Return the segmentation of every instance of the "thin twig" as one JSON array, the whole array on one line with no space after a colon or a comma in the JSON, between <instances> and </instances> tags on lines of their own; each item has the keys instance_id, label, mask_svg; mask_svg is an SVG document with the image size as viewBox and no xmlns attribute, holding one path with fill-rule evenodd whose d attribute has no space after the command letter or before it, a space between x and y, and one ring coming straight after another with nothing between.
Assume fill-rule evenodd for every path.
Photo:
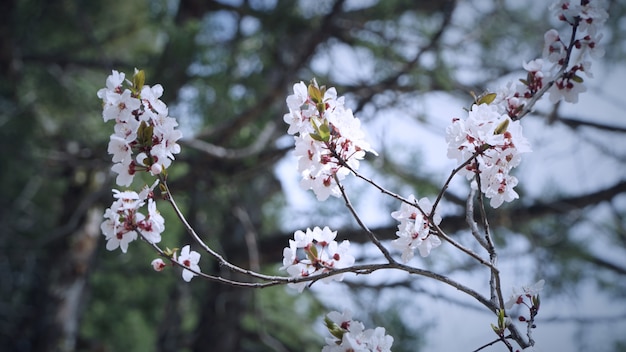
<instances>
[{"instance_id":1,"label":"thin twig","mask_svg":"<svg viewBox=\"0 0 626 352\"><path fill-rule=\"evenodd\" d=\"M472 351L473 352L477 352L482 350L497 343L501 341L501 338L499 338L487 343Z\"/></svg>"},{"instance_id":2,"label":"thin twig","mask_svg":"<svg viewBox=\"0 0 626 352\"><path fill-rule=\"evenodd\" d=\"M441 189L433 205L433 212L434 212L442 198L448 188L450 183L454 176L469 164L476 159L476 158L485 151L481 148L473 154L470 158L454 169L451 172Z\"/></svg>"},{"instance_id":3,"label":"thin twig","mask_svg":"<svg viewBox=\"0 0 626 352\"><path fill-rule=\"evenodd\" d=\"M489 224L485 208L484 200L482 192L478 193L478 204L480 211L482 224L484 231L485 240L487 244L487 250L489 254L491 264L493 268L497 267L497 253L492 238ZM490 283L491 299L493 303L497 305L500 309L504 310L504 301L501 290L501 285L499 271L492 270L490 277ZM482 190L482 186L478 168L477 167L475 179L477 184L477 190Z\"/></svg>"},{"instance_id":4,"label":"thin twig","mask_svg":"<svg viewBox=\"0 0 626 352\"><path fill-rule=\"evenodd\" d=\"M381 252L390 264L396 262L389 252L386 247L385 248L377 237L367 226L362 220L352 205L350 200L345 191L343 184L341 184L336 174L335 173L334 178L340 190L346 206L349 210L361 228L369 235L370 241L376 245Z\"/></svg>"},{"instance_id":5,"label":"thin twig","mask_svg":"<svg viewBox=\"0 0 626 352\"><path fill-rule=\"evenodd\" d=\"M496 271L498 270L492 265L470 249L462 245L448 236L433 220L435 212L436 204L432 207L430 214L427 214L419 205L417 201L412 202L390 191L389 191L372 180L362 175L348 165L346 161L342 159L334 149L327 145L331 153L338 161L341 166L345 167L357 177L362 179L382 192L416 208L420 211L422 215L428 217L431 228L435 230L438 235L463 252L475 259L480 263ZM482 152L478 151L469 159L454 170L449 177L444 186L446 188L454 174L458 173L462 168L478 156ZM436 202L438 202L443 194L442 190Z\"/></svg>"},{"instance_id":6,"label":"thin twig","mask_svg":"<svg viewBox=\"0 0 626 352\"><path fill-rule=\"evenodd\" d=\"M444 232L439 226L434 223L431 223L431 227L436 231L437 235L444 239L458 249L475 259L480 263L488 267L492 270L498 271L499 270L489 262L484 259L479 255L470 249L462 245L453 239Z\"/></svg>"},{"instance_id":7,"label":"thin twig","mask_svg":"<svg viewBox=\"0 0 626 352\"><path fill-rule=\"evenodd\" d=\"M488 245L485 239L481 237L476 221L474 219L474 204L473 200L476 195L476 189L471 188L466 202L466 221L470 229L472 234L478 243L484 248L488 251Z\"/></svg>"},{"instance_id":8,"label":"thin twig","mask_svg":"<svg viewBox=\"0 0 626 352\"><path fill-rule=\"evenodd\" d=\"M249 276L267 281L275 281L286 282L289 280L284 277L264 275L247 269L242 268L231 263L225 259L218 253L208 246L198 235L188 222L178 207L167 185L165 177L161 176L161 181L166 193L166 200L170 203L176 214L188 233L194 240L200 246L208 253L216 259L222 265L235 272L241 273Z\"/></svg>"}]
</instances>

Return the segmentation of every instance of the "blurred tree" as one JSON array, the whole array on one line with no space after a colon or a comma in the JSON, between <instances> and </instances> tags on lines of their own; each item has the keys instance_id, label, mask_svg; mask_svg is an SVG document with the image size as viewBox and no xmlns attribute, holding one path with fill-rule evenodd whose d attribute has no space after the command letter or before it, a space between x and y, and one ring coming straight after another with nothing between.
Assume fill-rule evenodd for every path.
<instances>
[{"instance_id":1,"label":"blurred tree","mask_svg":"<svg viewBox=\"0 0 626 352\"><path fill-rule=\"evenodd\" d=\"M172 115L180 118L186 138L169 180L192 225L209 244L240 265L270 270L279 260L291 230L283 222L317 225L313 212L284 217L285 200L273 166L292 148L283 136L284 99L292 83L314 77L346 94L358 115L372 123L382 120L382 112L393 106L421 126L435 126L438 119L408 103L442 90L466 102L469 90L480 92L495 85L497 78L519 69L519 63L537 56L548 16L536 17L532 9L497 0L485 2L427 1L331 1L243 0L239 1L167 0L84 1L76 0L6 0L0 12L0 150L2 195L0 202L0 290L0 345L14 351L131 350L189 351L218 350L225 351L318 350L321 339L307 329L323 310L312 296L292 297L280 288L257 292L197 281L189 285L168 274L154 274L148 266L149 249L134 243L128 255L104 251L99 228L102 210L111 203L110 161L105 151L110 127L102 124L96 92L112 68L131 73L134 66L146 70L149 82L162 83ZM615 183L567 195L557 189L549 196L515 203L493 215L492 224L500 234L510 229L527 238L543 273L554 285L568 287L593 278L623 299L626 263L608 259L582 239L602 231L605 243L623 254L626 247L623 198L626 182L618 176ZM381 157L374 163L377 175L395 189L411 188L421 195L431 194L442 183L439 175L426 173L418 151L408 161L393 155L408 148L392 138L381 142ZM553 110L528 117L542 123L562 126L570 136L623 135L625 127L595 120L593 116L567 117L558 106ZM610 12L606 41L608 63L616 65L626 56L620 22L626 9L620 1L609 1ZM183 232L166 208L168 245L181 244ZM448 215L443 222L448 232L465 229L464 213ZM607 204L613 218L587 230L595 210ZM361 243L365 237L343 218L340 234ZM617 150L603 155L623 173L624 156ZM386 238L394 238L394 223L375 230ZM448 195L450 205L464 205L463 195ZM448 271L474 268L451 260ZM611 148L599 139L580 138L581 142ZM203 271L218 272L224 269L204 263ZM389 315L389 321L402 320L402 315ZM502 247L513 241L501 237Z\"/></svg>"}]
</instances>

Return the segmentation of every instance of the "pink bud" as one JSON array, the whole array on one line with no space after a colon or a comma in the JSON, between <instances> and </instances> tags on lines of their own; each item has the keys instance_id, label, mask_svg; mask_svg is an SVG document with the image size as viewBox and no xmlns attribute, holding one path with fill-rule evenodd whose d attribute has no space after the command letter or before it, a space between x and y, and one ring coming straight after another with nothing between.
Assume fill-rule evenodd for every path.
<instances>
[{"instance_id":1,"label":"pink bud","mask_svg":"<svg viewBox=\"0 0 626 352\"><path fill-rule=\"evenodd\" d=\"M151 264L154 270L158 272L162 271L166 266L166 265L162 259L159 258L152 260Z\"/></svg>"},{"instance_id":2,"label":"pink bud","mask_svg":"<svg viewBox=\"0 0 626 352\"><path fill-rule=\"evenodd\" d=\"M160 164L156 163L151 166L150 171L152 175L159 175L162 171L162 167Z\"/></svg>"}]
</instances>

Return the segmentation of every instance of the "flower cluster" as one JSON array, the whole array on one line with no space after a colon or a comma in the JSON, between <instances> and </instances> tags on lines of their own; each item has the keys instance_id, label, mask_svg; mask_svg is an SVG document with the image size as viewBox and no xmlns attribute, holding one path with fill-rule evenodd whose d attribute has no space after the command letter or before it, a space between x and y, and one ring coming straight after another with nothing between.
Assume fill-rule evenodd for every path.
<instances>
[{"instance_id":1,"label":"flower cluster","mask_svg":"<svg viewBox=\"0 0 626 352\"><path fill-rule=\"evenodd\" d=\"M544 45L542 58L533 60L523 65L528 77L515 86L510 85L502 92L498 94L501 108L513 119L517 118L527 102L549 81L555 81L548 91L550 102L555 103L562 99L567 102L577 103L579 94L586 91L580 72L584 72L587 77L592 77L590 58L600 58L605 54L599 43L603 35L598 30L608 18L608 13L602 8L602 1L597 0L572 2L567 0L560 0L551 7L558 19L577 30L571 32L576 34L576 38L563 38L556 29L550 29L544 35Z\"/></svg>"},{"instance_id":2,"label":"flower cluster","mask_svg":"<svg viewBox=\"0 0 626 352\"><path fill-rule=\"evenodd\" d=\"M343 97L337 97L336 88L319 87L314 79L308 87L302 82L295 84L293 88L294 94L287 97L288 113L284 115L284 120L289 126L288 133L294 135L295 143L295 154L299 160L298 169L302 176L301 185L303 189L311 189L320 201L326 200L330 195L337 197L341 195L339 187L335 179L341 180L353 170L359 169L359 160L364 158L366 152L374 152L364 138L365 137L360 125L360 120L354 117L350 109L345 108Z\"/></svg>"},{"instance_id":3,"label":"flower cluster","mask_svg":"<svg viewBox=\"0 0 626 352\"><path fill-rule=\"evenodd\" d=\"M296 278L307 277L331 271L337 269L348 267L354 264L355 259L349 252L350 243L346 240L339 244L335 240L337 233L336 231L331 231L327 226L322 229L316 226L313 230L309 229L304 232L299 230L294 233L294 239L289 241L289 247L284 248L283 255L283 266L279 269L284 270L292 277ZM337 275L330 276L321 280L323 282L328 282L332 280L341 281L343 277L342 273ZM289 286L302 291L308 282L290 283Z\"/></svg>"},{"instance_id":4,"label":"flower cluster","mask_svg":"<svg viewBox=\"0 0 626 352\"><path fill-rule=\"evenodd\" d=\"M120 248L125 254L128 248L128 244L138 238L138 232L148 243L159 243L161 240L161 233L165 230L164 219L157 210L153 190L158 182L156 182L151 188L146 187L139 193L132 191L123 191L113 190L115 200L109 209L105 209L104 220L101 225L101 229L107 241L106 248L111 251ZM147 203L147 215L143 214L139 210Z\"/></svg>"},{"instance_id":5,"label":"flower cluster","mask_svg":"<svg viewBox=\"0 0 626 352\"><path fill-rule=\"evenodd\" d=\"M498 112L498 107L494 104L483 103L479 105L473 105L466 120L454 119L452 124L446 130L446 140L448 144L448 157L462 163L467 163L466 167L459 172L470 179L477 175L480 186L480 191L484 193L486 197L491 199L490 205L495 208L499 207L504 201L509 202L519 197L513 189L519 182L515 177L509 174L510 170L518 165L521 161L520 154L531 151L530 144L522 134L522 129L520 121L511 121L509 117Z\"/></svg>"},{"instance_id":6,"label":"flower cluster","mask_svg":"<svg viewBox=\"0 0 626 352\"><path fill-rule=\"evenodd\" d=\"M505 304L505 309L510 309L516 304L523 304L526 298L533 300L536 299L538 302L538 298L532 298L537 297L542 290L545 283L545 280L542 279L532 285L523 286L519 289L513 287L512 293L510 297Z\"/></svg>"},{"instance_id":7,"label":"flower cluster","mask_svg":"<svg viewBox=\"0 0 626 352\"><path fill-rule=\"evenodd\" d=\"M110 137L108 152L113 155L112 160L115 164L111 169L117 173L116 183L121 186L130 186L137 171L146 171L153 175L158 175L171 164L175 154L180 153L180 146L176 143L182 136L181 132L175 129L178 125L176 119L168 116L168 107L159 99L163 92L162 86L158 84L151 87L144 84L144 71L136 71L133 77L133 83L125 79L125 74L117 71L113 71L106 81L106 87L99 90L96 95L103 100L103 118L105 122L111 120L115 121L114 133ZM123 88L124 81L131 87Z\"/></svg>"},{"instance_id":8,"label":"flower cluster","mask_svg":"<svg viewBox=\"0 0 626 352\"><path fill-rule=\"evenodd\" d=\"M156 177L170 166L175 154L180 153L180 146L176 143L183 135L175 128L179 125L174 118L168 116L168 107L159 99L163 92L162 86L158 84L151 87L144 84L144 72L135 70L132 81L125 80L125 74L114 70L106 80L106 87L99 90L96 95L103 100L103 118L105 122L111 120L115 121L114 132L110 137L108 151L114 163L112 170L117 173L116 183L121 186L131 186L136 171L145 171ZM107 241L106 248L111 251L119 248L126 254L129 243L140 237L151 244L160 243L161 235L165 228L164 219L157 210L153 191L159 180L150 187L145 187L141 192L113 190L115 200L110 208L106 209L101 229ZM181 250L180 256L168 249L163 253L185 268L182 272L183 280L190 281L200 270L198 265L200 254L189 249L188 245ZM157 271L162 271L167 265L159 258L152 261L151 266ZM147 204L147 215L139 211ZM129 88L124 88L125 83Z\"/></svg>"},{"instance_id":9,"label":"flower cluster","mask_svg":"<svg viewBox=\"0 0 626 352\"><path fill-rule=\"evenodd\" d=\"M365 351L380 352L391 351L391 347L393 343L393 337L385 334L385 329L381 327L365 330L363 323L352 319L351 313L348 310L341 313L334 311L328 314L325 319L325 323L329 331L333 336L333 338L326 338L327 345L323 347L322 352L367 352Z\"/></svg>"},{"instance_id":10,"label":"flower cluster","mask_svg":"<svg viewBox=\"0 0 626 352\"><path fill-rule=\"evenodd\" d=\"M430 231L431 223L431 219L432 205L429 199L423 198L418 201L411 194L407 200L416 205L410 205L406 203L402 203L400 210L391 213L392 217L400 222L396 235L399 237L391 242L392 246L402 252L402 259L404 263L408 262L414 255L416 247L422 257L428 256L433 248L437 247L442 243L438 236ZM432 222L437 225L442 221L441 217L435 213L432 217Z\"/></svg>"},{"instance_id":11,"label":"flower cluster","mask_svg":"<svg viewBox=\"0 0 626 352\"><path fill-rule=\"evenodd\" d=\"M530 337L530 330L536 328L535 319L539 312L540 306L540 298L539 293L543 288L544 284L544 280L540 280L531 286L523 286L520 291L514 287L512 294L507 302L505 302L505 309L511 309L516 304L525 306L528 310L528 315L519 315L517 319L521 322L526 322ZM531 346L533 344L531 338Z\"/></svg>"}]
</instances>

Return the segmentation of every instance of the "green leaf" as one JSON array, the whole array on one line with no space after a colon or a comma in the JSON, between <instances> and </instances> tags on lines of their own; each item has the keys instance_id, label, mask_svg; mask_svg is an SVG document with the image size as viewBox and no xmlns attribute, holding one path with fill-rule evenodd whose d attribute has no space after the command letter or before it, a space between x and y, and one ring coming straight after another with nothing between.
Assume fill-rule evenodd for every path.
<instances>
[{"instance_id":1,"label":"green leaf","mask_svg":"<svg viewBox=\"0 0 626 352\"><path fill-rule=\"evenodd\" d=\"M577 75L574 75L570 78L574 81L578 83L583 83L583 78Z\"/></svg>"},{"instance_id":2,"label":"green leaf","mask_svg":"<svg viewBox=\"0 0 626 352\"><path fill-rule=\"evenodd\" d=\"M317 83L314 78L312 82L308 87L308 94L312 101L317 104L321 103L323 99L323 95L321 91L317 85Z\"/></svg>"},{"instance_id":3,"label":"green leaf","mask_svg":"<svg viewBox=\"0 0 626 352\"><path fill-rule=\"evenodd\" d=\"M330 140L330 128L327 120L325 120L323 124L320 126L319 131L320 136L322 137L325 142Z\"/></svg>"},{"instance_id":4,"label":"green leaf","mask_svg":"<svg viewBox=\"0 0 626 352\"><path fill-rule=\"evenodd\" d=\"M342 339L345 332L345 330L331 320L326 316L325 318L324 316L324 321L327 328L331 334L332 335L340 340Z\"/></svg>"},{"instance_id":5,"label":"green leaf","mask_svg":"<svg viewBox=\"0 0 626 352\"><path fill-rule=\"evenodd\" d=\"M144 85L145 81L145 71L143 70L139 70L135 69L135 72L133 76L133 90L138 93L140 92Z\"/></svg>"},{"instance_id":6,"label":"green leaf","mask_svg":"<svg viewBox=\"0 0 626 352\"><path fill-rule=\"evenodd\" d=\"M150 125L145 124L144 120L143 122L142 120L142 124L144 124L144 128L140 131L139 130L138 133L139 140L142 146L151 146L152 144L152 140L154 127ZM140 135L139 132L141 133Z\"/></svg>"},{"instance_id":7,"label":"green leaf","mask_svg":"<svg viewBox=\"0 0 626 352\"><path fill-rule=\"evenodd\" d=\"M320 102L316 104L316 107L318 111L320 113L320 117L324 113L326 105L324 102Z\"/></svg>"},{"instance_id":8,"label":"green leaf","mask_svg":"<svg viewBox=\"0 0 626 352\"><path fill-rule=\"evenodd\" d=\"M318 126L313 117L310 121L316 133L312 133L310 134L312 138L318 141L324 142L328 142L330 139L330 128L327 120L324 120L324 121L321 126Z\"/></svg>"},{"instance_id":9,"label":"green leaf","mask_svg":"<svg viewBox=\"0 0 626 352\"><path fill-rule=\"evenodd\" d=\"M537 296L533 296L532 299L533 306L538 310L540 306L540 299L539 295L535 295Z\"/></svg>"},{"instance_id":10,"label":"green leaf","mask_svg":"<svg viewBox=\"0 0 626 352\"><path fill-rule=\"evenodd\" d=\"M496 93L489 93L480 97L477 102L478 105L483 104L483 103L488 105L492 103L495 99L497 95Z\"/></svg>"},{"instance_id":11,"label":"green leaf","mask_svg":"<svg viewBox=\"0 0 626 352\"><path fill-rule=\"evenodd\" d=\"M319 134L311 133L310 134L311 138L312 138L317 141L321 142L325 142L325 141Z\"/></svg>"},{"instance_id":12,"label":"green leaf","mask_svg":"<svg viewBox=\"0 0 626 352\"><path fill-rule=\"evenodd\" d=\"M507 130L509 123L509 119L507 118L499 124L494 131L494 135L504 134L503 133Z\"/></svg>"}]
</instances>

